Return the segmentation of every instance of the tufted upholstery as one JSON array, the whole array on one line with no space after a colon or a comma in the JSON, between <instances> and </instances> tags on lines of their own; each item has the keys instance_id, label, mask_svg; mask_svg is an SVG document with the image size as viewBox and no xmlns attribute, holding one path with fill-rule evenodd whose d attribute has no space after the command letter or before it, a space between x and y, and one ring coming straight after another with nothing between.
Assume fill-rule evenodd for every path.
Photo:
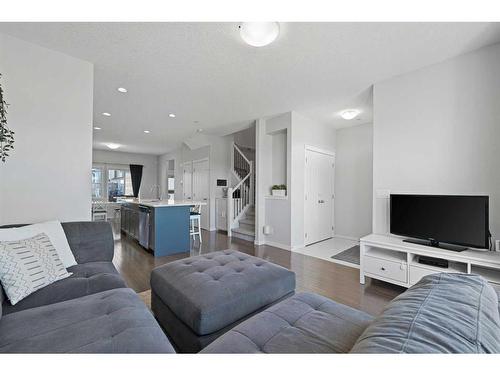
<instances>
[{"instance_id":1,"label":"tufted upholstery","mask_svg":"<svg viewBox=\"0 0 500 375\"><path fill-rule=\"evenodd\" d=\"M232 250L224 250L181 260L156 268L151 274L151 284L153 292L153 297L158 298L181 320L198 335L210 334L267 305L294 291L295 287L295 274L287 269L258 258Z\"/></svg>"},{"instance_id":2,"label":"tufted upholstery","mask_svg":"<svg viewBox=\"0 0 500 375\"><path fill-rule=\"evenodd\" d=\"M78 264L69 268L68 272L74 273L69 278L58 281L37 291L13 306L6 300L3 309L4 315L9 314L31 308L55 303L96 293L107 290L126 287L125 283L111 262L89 262L91 263Z\"/></svg>"},{"instance_id":3,"label":"tufted upholstery","mask_svg":"<svg viewBox=\"0 0 500 375\"><path fill-rule=\"evenodd\" d=\"M349 351L359 336L373 319L370 315L335 302L319 295L308 293L300 293L254 316L226 333L204 349L201 353L345 353Z\"/></svg>"},{"instance_id":4,"label":"tufted upholstery","mask_svg":"<svg viewBox=\"0 0 500 375\"><path fill-rule=\"evenodd\" d=\"M152 315L133 291L129 289L122 288L99 293L80 298L27 310L5 316L0 321L0 352L19 353L163 353L172 353L174 350Z\"/></svg>"},{"instance_id":5,"label":"tufted upholstery","mask_svg":"<svg viewBox=\"0 0 500 375\"><path fill-rule=\"evenodd\" d=\"M394 299L360 337L352 350L353 353L500 353L500 320L498 306L498 295L489 283L483 278L477 275L446 273L428 275L404 293Z\"/></svg>"}]
</instances>

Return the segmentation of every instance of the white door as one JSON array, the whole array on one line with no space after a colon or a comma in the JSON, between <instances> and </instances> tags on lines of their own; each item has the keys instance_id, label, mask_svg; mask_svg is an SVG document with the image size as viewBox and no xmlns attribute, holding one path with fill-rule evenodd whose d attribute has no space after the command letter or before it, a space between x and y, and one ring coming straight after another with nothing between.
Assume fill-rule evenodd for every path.
<instances>
[{"instance_id":1,"label":"white door","mask_svg":"<svg viewBox=\"0 0 500 375\"><path fill-rule=\"evenodd\" d=\"M193 164L192 162L188 162L183 164L183 199L186 200L191 200L192 198L192 174Z\"/></svg>"},{"instance_id":2,"label":"white door","mask_svg":"<svg viewBox=\"0 0 500 375\"><path fill-rule=\"evenodd\" d=\"M334 157L335 156L311 150L306 150L306 154L305 211L305 243L307 245L333 237L333 228L334 192L333 188L334 184Z\"/></svg>"},{"instance_id":3,"label":"white door","mask_svg":"<svg viewBox=\"0 0 500 375\"><path fill-rule=\"evenodd\" d=\"M209 214L210 210L209 191L209 160L203 160L199 161L193 161L192 178L192 199L195 201L202 201L207 204L201 207L201 227L204 229L209 230Z\"/></svg>"}]
</instances>

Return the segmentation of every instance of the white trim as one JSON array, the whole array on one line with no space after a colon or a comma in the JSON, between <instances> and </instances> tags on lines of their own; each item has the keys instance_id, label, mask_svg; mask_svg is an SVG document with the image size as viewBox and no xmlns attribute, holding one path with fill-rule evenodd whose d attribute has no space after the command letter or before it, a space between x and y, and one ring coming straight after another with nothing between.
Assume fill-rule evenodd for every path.
<instances>
[{"instance_id":1,"label":"white trim","mask_svg":"<svg viewBox=\"0 0 500 375\"><path fill-rule=\"evenodd\" d=\"M308 145L304 145L304 173L303 177L304 185L304 194L303 198L304 204L304 218L303 233L302 238L305 239L306 237L306 231L307 227L306 222L305 208L307 203L305 198L307 193L306 189L307 173L307 167L308 169L307 160L307 152L310 151L318 153L329 156L333 158L333 162L332 169L333 167L332 182L332 191L333 195L332 200L332 227L331 234L333 238L335 235L335 175L336 161L335 152ZM311 243L307 244L305 240L306 246L313 244Z\"/></svg>"},{"instance_id":2,"label":"white trim","mask_svg":"<svg viewBox=\"0 0 500 375\"><path fill-rule=\"evenodd\" d=\"M269 241L266 240L264 244L267 245L279 248L290 251L292 250L292 247L289 245L287 245L275 242Z\"/></svg>"},{"instance_id":3,"label":"white trim","mask_svg":"<svg viewBox=\"0 0 500 375\"><path fill-rule=\"evenodd\" d=\"M334 157L334 162L335 160L335 152L333 151L322 149L314 146L308 145L304 145L305 151L307 150L311 151L328 155Z\"/></svg>"}]
</instances>

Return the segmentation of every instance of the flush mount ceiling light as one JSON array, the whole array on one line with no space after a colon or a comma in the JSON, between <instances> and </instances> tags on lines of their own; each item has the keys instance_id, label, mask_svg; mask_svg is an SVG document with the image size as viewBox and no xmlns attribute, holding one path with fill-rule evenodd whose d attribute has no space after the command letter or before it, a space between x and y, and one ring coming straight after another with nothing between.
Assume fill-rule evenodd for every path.
<instances>
[{"instance_id":1,"label":"flush mount ceiling light","mask_svg":"<svg viewBox=\"0 0 500 375\"><path fill-rule=\"evenodd\" d=\"M95 130L101 130L101 127L95 126L92 128Z\"/></svg>"},{"instance_id":2,"label":"flush mount ceiling light","mask_svg":"<svg viewBox=\"0 0 500 375\"><path fill-rule=\"evenodd\" d=\"M169 115L170 118L174 118L177 116L175 114L171 113Z\"/></svg>"},{"instance_id":3,"label":"flush mount ceiling light","mask_svg":"<svg viewBox=\"0 0 500 375\"><path fill-rule=\"evenodd\" d=\"M126 88L120 87L116 90L122 93L127 93L128 90Z\"/></svg>"},{"instance_id":4,"label":"flush mount ceiling light","mask_svg":"<svg viewBox=\"0 0 500 375\"><path fill-rule=\"evenodd\" d=\"M150 132L149 130L144 130L143 132L147 134L151 133Z\"/></svg>"},{"instance_id":5,"label":"flush mount ceiling light","mask_svg":"<svg viewBox=\"0 0 500 375\"><path fill-rule=\"evenodd\" d=\"M361 113L361 111L356 109L349 109L342 111L340 114L343 119L347 120L351 120L353 119Z\"/></svg>"},{"instance_id":6,"label":"flush mount ceiling light","mask_svg":"<svg viewBox=\"0 0 500 375\"><path fill-rule=\"evenodd\" d=\"M241 38L248 44L255 47L260 47L265 46L273 42L278 36L280 31L280 27L278 22L244 22L239 26Z\"/></svg>"},{"instance_id":7,"label":"flush mount ceiling light","mask_svg":"<svg viewBox=\"0 0 500 375\"><path fill-rule=\"evenodd\" d=\"M111 115L111 114L107 112L103 112L102 115L108 117L112 116Z\"/></svg>"},{"instance_id":8,"label":"flush mount ceiling light","mask_svg":"<svg viewBox=\"0 0 500 375\"><path fill-rule=\"evenodd\" d=\"M108 143L105 145L109 148L114 150L115 149L119 148L121 146L118 144L112 143Z\"/></svg>"}]
</instances>

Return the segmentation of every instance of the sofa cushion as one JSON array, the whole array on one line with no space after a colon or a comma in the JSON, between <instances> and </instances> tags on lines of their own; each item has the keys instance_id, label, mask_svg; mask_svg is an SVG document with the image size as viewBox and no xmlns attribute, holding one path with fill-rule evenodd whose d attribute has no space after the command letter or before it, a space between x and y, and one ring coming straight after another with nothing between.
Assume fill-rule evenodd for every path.
<instances>
[{"instance_id":1,"label":"sofa cushion","mask_svg":"<svg viewBox=\"0 0 500 375\"><path fill-rule=\"evenodd\" d=\"M22 225L0 228L0 241L16 241L26 239L37 235L43 233L48 237L56 250L65 268L69 268L77 263L69 244L65 233L60 222L58 221L49 221L28 225Z\"/></svg>"},{"instance_id":2,"label":"sofa cushion","mask_svg":"<svg viewBox=\"0 0 500 375\"><path fill-rule=\"evenodd\" d=\"M64 231L71 250L75 257L78 264L93 262L112 262L114 253L114 244L112 227L109 222L102 221L92 222L66 222L61 224Z\"/></svg>"},{"instance_id":3,"label":"sofa cushion","mask_svg":"<svg viewBox=\"0 0 500 375\"><path fill-rule=\"evenodd\" d=\"M172 312L198 335L210 334L267 305L294 291L295 287L295 274L287 269L258 258L233 250L224 250L173 262L157 268L152 272L151 279L152 290Z\"/></svg>"},{"instance_id":4,"label":"sofa cushion","mask_svg":"<svg viewBox=\"0 0 500 375\"><path fill-rule=\"evenodd\" d=\"M220 337L204 349L201 353L345 353L349 351L359 336L373 319L370 315L315 294L307 293L300 293L271 307L242 323Z\"/></svg>"},{"instance_id":5,"label":"sofa cushion","mask_svg":"<svg viewBox=\"0 0 500 375\"><path fill-rule=\"evenodd\" d=\"M4 315L31 308L46 305L80 297L107 290L126 287L125 283L111 262L92 262L90 263L78 264L67 269L73 275L66 279L58 281L37 291L24 299L14 306L6 301L4 302L3 311Z\"/></svg>"},{"instance_id":6,"label":"sofa cushion","mask_svg":"<svg viewBox=\"0 0 500 375\"><path fill-rule=\"evenodd\" d=\"M70 276L66 269L50 239L46 234L41 233L31 237L20 240L8 241L0 241L0 279L6 294L8 296L10 303L14 305L36 291L45 287L59 280L65 279Z\"/></svg>"},{"instance_id":7,"label":"sofa cushion","mask_svg":"<svg viewBox=\"0 0 500 375\"><path fill-rule=\"evenodd\" d=\"M5 316L0 321L0 352L19 353L172 353L174 350L163 332L145 305L131 289L122 288L103 292L59 303L27 310Z\"/></svg>"},{"instance_id":8,"label":"sofa cushion","mask_svg":"<svg viewBox=\"0 0 500 375\"><path fill-rule=\"evenodd\" d=\"M1 319L3 311L2 310L2 306L4 302L4 299L7 297L4 297L4 292L2 287L0 283L0 319Z\"/></svg>"},{"instance_id":9,"label":"sofa cushion","mask_svg":"<svg viewBox=\"0 0 500 375\"><path fill-rule=\"evenodd\" d=\"M355 353L500 353L500 322L498 306L498 296L486 280L476 275L442 273L428 276L392 301L383 312L367 329L361 336L351 351Z\"/></svg>"}]
</instances>

